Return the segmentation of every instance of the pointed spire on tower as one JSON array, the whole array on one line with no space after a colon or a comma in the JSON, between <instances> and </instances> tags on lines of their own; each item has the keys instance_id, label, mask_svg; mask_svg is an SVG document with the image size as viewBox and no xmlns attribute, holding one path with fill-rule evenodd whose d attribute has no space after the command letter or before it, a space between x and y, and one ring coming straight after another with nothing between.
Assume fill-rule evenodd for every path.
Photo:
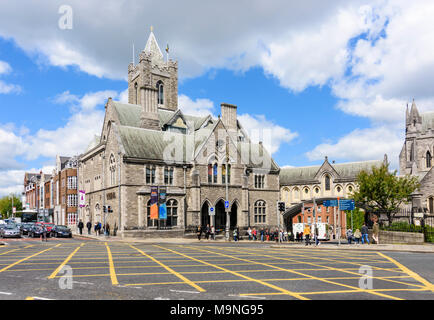
<instances>
[{"instance_id":1,"label":"pointed spire on tower","mask_svg":"<svg viewBox=\"0 0 434 320\"><path fill-rule=\"evenodd\" d=\"M162 61L164 64L164 58L157 41L153 32L153 28L151 25L151 31L144 50L143 51L151 55L152 62L155 64L160 64Z\"/></svg>"},{"instance_id":2,"label":"pointed spire on tower","mask_svg":"<svg viewBox=\"0 0 434 320\"><path fill-rule=\"evenodd\" d=\"M410 124L422 123L422 119L419 113L414 99L413 100L410 112L410 116L409 120Z\"/></svg>"}]
</instances>

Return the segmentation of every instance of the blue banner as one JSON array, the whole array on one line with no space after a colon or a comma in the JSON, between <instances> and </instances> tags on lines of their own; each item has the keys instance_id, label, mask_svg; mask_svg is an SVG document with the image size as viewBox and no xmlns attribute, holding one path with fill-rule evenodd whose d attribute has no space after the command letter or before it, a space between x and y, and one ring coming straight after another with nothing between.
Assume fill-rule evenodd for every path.
<instances>
[{"instance_id":1,"label":"blue banner","mask_svg":"<svg viewBox=\"0 0 434 320\"><path fill-rule=\"evenodd\" d=\"M166 196L166 187L160 187L159 190L159 219L167 219L167 215Z\"/></svg>"}]
</instances>

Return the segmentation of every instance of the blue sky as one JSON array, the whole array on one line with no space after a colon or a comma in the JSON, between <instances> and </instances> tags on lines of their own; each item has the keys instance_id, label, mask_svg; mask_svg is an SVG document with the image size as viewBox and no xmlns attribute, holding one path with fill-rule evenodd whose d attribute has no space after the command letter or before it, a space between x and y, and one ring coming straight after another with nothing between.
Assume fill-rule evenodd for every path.
<instances>
[{"instance_id":1,"label":"blue sky","mask_svg":"<svg viewBox=\"0 0 434 320\"><path fill-rule=\"evenodd\" d=\"M39 6L29 0L21 11L14 2L0 4L0 152L4 155L0 162L0 195L20 191L24 171L42 169L48 173L54 164L56 154L73 155L83 151L94 134L99 134L107 97L125 101L127 68L132 59L132 43L135 43L136 58L145 45L152 24L161 49L170 42L171 58L179 61L179 106L187 112L219 114L221 102L236 104L240 121L247 130L260 126L272 130L272 155L280 166L304 166L322 163L325 156L338 162L382 159L387 152L393 168L397 168L398 156L403 143L405 106L414 97L421 112L434 110L434 96L431 86L434 74L434 36L432 17L434 5L428 1L413 2L380 0L330 1L325 5L321 1L309 0L301 4L275 0L266 7L259 1L249 2L250 12L245 11L243 1L233 4L228 1L199 5L193 1L167 3L170 10L161 10L157 1L95 1L87 5L75 0L69 2L73 20L72 29L64 30L58 26L60 1L41 0ZM228 14L224 23L218 18L222 11ZM232 5L230 14L225 8ZM132 13L128 20L125 13Z\"/></svg>"}]
</instances>

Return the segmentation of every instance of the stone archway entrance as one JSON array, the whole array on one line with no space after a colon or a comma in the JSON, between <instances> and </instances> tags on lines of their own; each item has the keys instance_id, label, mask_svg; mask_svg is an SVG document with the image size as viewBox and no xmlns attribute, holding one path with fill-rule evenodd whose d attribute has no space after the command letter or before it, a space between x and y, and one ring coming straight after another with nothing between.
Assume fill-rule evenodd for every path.
<instances>
[{"instance_id":1,"label":"stone archway entrance","mask_svg":"<svg viewBox=\"0 0 434 320\"><path fill-rule=\"evenodd\" d=\"M236 203L236 202L232 204L230 215L230 229L235 229L236 226L237 228L237 217L238 207Z\"/></svg>"},{"instance_id":2,"label":"stone archway entrance","mask_svg":"<svg viewBox=\"0 0 434 320\"><path fill-rule=\"evenodd\" d=\"M207 201L206 200L202 207L201 212L201 224L202 228L206 227L208 223L211 226L210 218L209 213L209 205Z\"/></svg>"},{"instance_id":3,"label":"stone archway entrance","mask_svg":"<svg viewBox=\"0 0 434 320\"><path fill-rule=\"evenodd\" d=\"M223 200L221 200L216 204L215 211L216 211L215 218L215 226L216 230L225 230L226 226L226 214Z\"/></svg>"}]
</instances>

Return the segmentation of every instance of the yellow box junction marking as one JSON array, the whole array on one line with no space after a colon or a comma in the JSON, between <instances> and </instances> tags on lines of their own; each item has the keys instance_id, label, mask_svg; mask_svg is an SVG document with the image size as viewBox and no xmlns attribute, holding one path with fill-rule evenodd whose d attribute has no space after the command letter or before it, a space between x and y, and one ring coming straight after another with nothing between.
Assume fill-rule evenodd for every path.
<instances>
[{"instance_id":1,"label":"yellow box junction marking","mask_svg":"<svg viewBox=\"0 0 434 320\"><path fill-rule=\"evenodd\" d=\"M79 245L56 269L48 278L49 279L53 279L62 269L68 262L76 253L84 244L83 242L80 247Z\"/></svg>"},{"instance_id":2,"label":"yellow box junction marking","mask_svg":"<svg viewBox=\"0 0 434 320\"><path fill-rule=\"evenodd\" d=\"M111 279L112 285L117 285L119 284L117 278L115 270L112 256L110 248L107 243L106 241L105 244L107 251L109 262L110 277Z\"/></svg>"},{"instance_id":3,"label":"yellow box junction marking","mask_svg":"<svg viewBox=\"0 0 434 320\"><path fill-rule=\"evenodd\" d=\"M375 292L370 292L372 291L366 289L362 289L352 286L344 284L313 276L296 271L289 269L282 268L268 264L251 260L240 258L234 257L236 256L227 255L217 252L200 249L189 247L195 250L202 251L215 254L225 256L234 259L245 261L249 261L252 263L268 266L268 267L288 272L297 274L305 277L324 282L353 289L357 291L370 293L372 294L397 300L402 300L402 299L387 295ZM261 254L257 254L261 256L270 258L279 259L277 257ZM232 252L240 252L233 249L235 248L225 249L219 247L218 249L225 250L229 250ZM340 270L332 267L327 267L328 269L333 270ZM292 260L288 259L280 258L280 259L285 260ZM305 264L315 265L316 264L310 263Z\"/></svg>"},{"instance_id":4,"label":"yellow box junction marking","mask_svg":"<svg viewBox=\"0 0 434 320\"><path fill-rule=\"evenodd\" d=\"M16 265L33 257L48 251L53 249L55 247L52 247L47 249L46 249L29 256L23 259L17 261L5 267L0 270L0 273L11 268ZM54 246L56 247L60 245L58 245Z\"/></svg>"},{"instance_id":5,"label":"yellow box junction marking","mask_svg":"<svg viewBox=\"0 0 434 320\"><path fill-rule=\"evenodd\" d=\"M285 294L289 295L302 300L309 300L309 299L298 294L274 285L267 283L263 281L246 276L237 272L233 271L227 269L195 258L173 250L155 245L155 246L169 251L187 258L204 264L218 269L234 275L245 279L251 281L256 282ZM207 251L205 250L200 250L203 251Z\"/></svg>"},{"instance_id":6,"label":"yellow box junction marking","mask_svg":"<svg viewBox=\"0 0 434 320\"><path fill-rule=\"evenodd\" d=\"M161 266L162 267L185 282L186 283L198 290L200 292L205 292L206 290L197 285L193 282L190 280L166 265L157 260L153 257L147 254L141 250L131 245L128 245L132 248L136 250L142 254L144 256L145 256Z\"/></svg>"},{"instance_id":7,"label":"yellow box junction marking","mask_svg":"<svg viewBox=\"0 0 434 320\"><path fill-rule=\"evenodd\" d=\"M428 290L432 290L430 291L434 292L434 285L423 278L415 272L409 269L394 259L385 255L385 254L378 252L377 253L377 254L387 259L396 265L405 273L409 275L414 279L423 284L427 289Z\"/></svg>"}]
</instances>

